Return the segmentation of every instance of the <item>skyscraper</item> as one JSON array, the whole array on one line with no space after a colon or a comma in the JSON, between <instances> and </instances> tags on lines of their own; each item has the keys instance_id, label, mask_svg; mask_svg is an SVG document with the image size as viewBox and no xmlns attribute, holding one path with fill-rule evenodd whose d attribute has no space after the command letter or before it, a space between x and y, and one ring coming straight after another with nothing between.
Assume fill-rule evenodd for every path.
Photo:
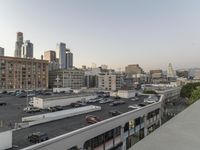
<instances>
[{"instance_id":1,"label":"skyscraper","mask_svg":"<svg viewBox=\"0 0 200 150\"><path fill-rule=\"evenodd\" d=\"M73 67L73 55L68 48L67 50L66 48L66 44L64 43L60 43L58 44L57 45L56 52L56 56L59 60L59 68L62 69L68 69Z\"/></svg>"},{"instance_id":2,"label":"skyscraper","mask_svg":"<svg viewBox=\"0 0 200 150\"><path fill-rule=\"evenodd\" d=\"M73 66L73 54L71 53L69 49L66 51L66 69L72 68Z\"/></svg>"},{"instance_id":3,"label":"skyscraper","mask_svg":"<svg viewBox=\"0 0 200 150\"><path fill-rule=\"evenodd\" d=\"M167 78L176 78L176 73L173 68L171 63L169 63L167 71Z\"/></svg>"},{"instance_id":4,"label":"skyscraper","mask_svg":"<svg viewBox=\"0 0 200 150\"><path fill-rule=\"evenodd\" d=\"M17 40L15 46L15 51L14 56L17 57L21 57L21 50L23 43L23 33L21 32L17 32Z\"/></svg>"},{"instance_id":5,"label":"skyscraper","mask_svg":"<svg viewBox=\"0 0 200 150\"><path fill-rule=\"evenodd\" d=\"M33 44L29 41L31 40L26 40L24 44L22 45L21 50L21 57L26 58L33 58Z\"/></svg>"},{"instance_id":6,"label":"skyscraper","mask_svg":"<svg viewBox=\"0 0 200 150\"><path fill-rule=\"evenodd\" d=\"M0 56L4 56L4 48L0 47Z\"/></svg>"}]
</instances>

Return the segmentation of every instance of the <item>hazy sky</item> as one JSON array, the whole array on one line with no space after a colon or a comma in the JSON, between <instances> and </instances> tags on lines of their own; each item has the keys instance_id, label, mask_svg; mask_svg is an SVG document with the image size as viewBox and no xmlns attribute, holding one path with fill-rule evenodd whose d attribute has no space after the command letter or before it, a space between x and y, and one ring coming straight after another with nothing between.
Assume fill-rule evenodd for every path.
<instances>
[{"instance_id":1,"label":"hazy sky","mask_svg":"<svg viewBox=\"0 0 200 150\"><path fill-rule=\"evenodd\" d=\"M24 39L33 41L34 47L34 55L37 59L46 50L53 49L54 51L57 42L65 42L67 46L74 54L74 65L78 67L82 65L91 66L91 63L95 63L98 65L107 64L111 67L117 68L121 67L123 68L128 64L133 64L137 63L146 70L161 68L165 69L170 61L175 68L199 67L200 63L200 0L0 0L0 47L5 47L5 55L13 56L14 52L16 37L16 32L20 31L24 33Z\"/></svg>"}]
</instances>

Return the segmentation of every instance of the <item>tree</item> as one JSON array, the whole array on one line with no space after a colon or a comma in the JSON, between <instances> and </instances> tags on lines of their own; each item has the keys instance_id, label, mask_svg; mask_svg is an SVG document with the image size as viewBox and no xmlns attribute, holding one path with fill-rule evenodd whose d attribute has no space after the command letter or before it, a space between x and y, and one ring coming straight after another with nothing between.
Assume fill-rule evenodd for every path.
<instances>
[{"instance_id":1,"label":"tree","mask_svg":"<svg viewBox=\"0 0 200 150\"><path fill-rule=\"evenodd\" d=\"M180 92L181 97L190 98L192 94L193 91L196 90L196 87L200 86L200 82L196 82L198 83L189 83L183 86L181 90L181 94Z\"/></svg>"},{"instance_id":2,"label":"tree","mask_svg":"<svg viewBox=\"0 0 200 150\"><path fill-rule=\"evenodd\" d=\"M198 87L196 87L196 89L192 91L191 96L189 100L190 105L191 104L200 99L200 86Z\"/></svg>"},{"instance_id":3,"label":"tree","mask_svg":"<svg viewBox=\"0 0 200 150\"><path fill-rule=\"evenodd\" d=\"M143 93L146 94L157 94L157 92L153 90L144 90Z\"/></svg>"}]
</instances>

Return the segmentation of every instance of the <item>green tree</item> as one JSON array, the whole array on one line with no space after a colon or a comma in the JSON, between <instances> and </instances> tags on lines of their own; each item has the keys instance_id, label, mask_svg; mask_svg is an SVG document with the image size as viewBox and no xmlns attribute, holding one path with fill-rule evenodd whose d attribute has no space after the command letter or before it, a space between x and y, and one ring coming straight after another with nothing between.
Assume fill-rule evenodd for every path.
<instances>
[{"instance_id":1,"label":"green tree","mask_svg":"<svg viewBox=\"0 0 200 150\"><path fill-rule=\"evenodd\" d=\"M200 99L200 86L198 87L196 87L196 89L192 91L191 96L189 100L190 105L191 104Z\"/></svg>"},{"instance_id":2,"label":"green tree","mask_svg":"<svg viewBox=\"0 0 200 150\"><path fill-rule=\"evenodd\" d=\"M190 98L192 94L193 91L196 90L196 87L200 86L200 82L196 82L198 83L189 83L183 86L181 90L181 94L180 92L181 97L183 97Z\"/></svg>"},{"instance_id":3,"label":"green tree","mask_svg":"<svg viewBox=\"0 0 200 150\"><path fill-rule=\"evenodd\" d=\"M144 90L143 93L146 94L157 94L157 92L153 90Z\"/></svg>"}]
</instances>

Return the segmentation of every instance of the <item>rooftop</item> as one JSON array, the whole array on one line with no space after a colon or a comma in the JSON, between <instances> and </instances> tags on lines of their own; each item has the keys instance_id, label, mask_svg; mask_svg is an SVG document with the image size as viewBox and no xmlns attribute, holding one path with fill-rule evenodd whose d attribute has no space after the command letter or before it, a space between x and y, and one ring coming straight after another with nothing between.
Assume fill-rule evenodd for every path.
<instances>
[{"instance_id":1,"label":"rooftop","mask_svg":"<svg viewBox=\"0 0 200 150\"><path fill-rule=\"evenodd\" d=\"M199 144L200 134L200 116L199 118L200 110L200 101L198 101L192 105L176 116L167 122L148 136L136 144L136 145L132 147L132 149L141 150L190 150L188 149L195 150L199 150L200 142Z\"/></svg>"},{"instance_id":2,"label":"rooftop","mask_svg":"<svg viewBox=\"0 0 200 150\"><path fill-rule=\"evenodd\" d=\"M45 100L55 100L55 97L57 99L70 98L75 97L90 96L95 94L93 93L80 93L76 94L60 94L46 95L40 95L36 97L41 98Z\"/></svg>"},{"instance_id":3,"label":"rooftop","mask_svg":"<svg viewBox=\"0 0 200 150\"><path fill-rule=\"evenodd\" d=\"M117 110L123 113L133 110L134 109L129 109L128 106L131 105L142 103L147 96L139 96L137 101L133 101L130 99L120 99L126 101L126 103L121 105L115 106L109 106L108 103L104 104L99 104L98 102L90 104L89 105L101 106L102 109L99 111L93 112L72 117L54 121L41 124L33 126L19 130L13 132L13 145L17 145L19 147L17 148L12 148L15 149L19 149L32 145L34 145L28 141L27 138L28 135L35 132L42 132L47 133L50 139L60 135L65 134L89 125L85 120L85 116L89 114L89 115L93 115L97 116L101 119L104 120L112 117L109 113L109 111L113 110ZM7 106L2 106L0 110L0 114L5 114L0 116L0 120L3 120L3 122L7 123L11 122L12 126L12 129L15 122L21 122L22 117L35 115L47 113L47 111L45 110L41 112L32 114L30 114L23 112L23 109L26 105L26 98L19 98L12 96L5 95L5 96L1 97L7 102ZM70 108L71 109L70 105L63 108L66 110Z\"/></svg>"}]
</instances>

